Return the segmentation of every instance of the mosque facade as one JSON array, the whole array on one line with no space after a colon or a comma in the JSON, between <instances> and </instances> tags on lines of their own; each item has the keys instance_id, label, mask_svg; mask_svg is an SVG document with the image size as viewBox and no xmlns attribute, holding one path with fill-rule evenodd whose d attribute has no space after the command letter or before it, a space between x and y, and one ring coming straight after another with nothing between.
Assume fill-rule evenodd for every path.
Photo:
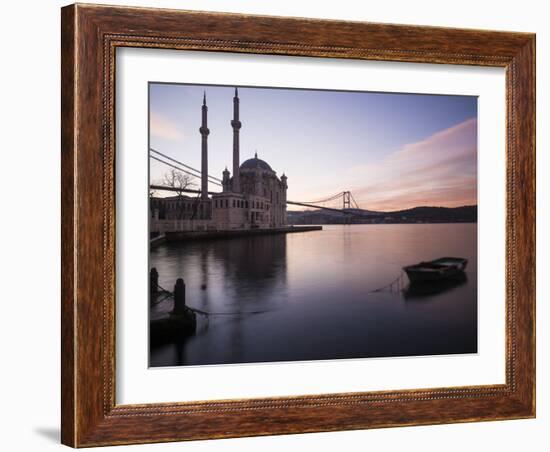
<instances>
[{"instance_id":1,"label":"mosque facade","mask_svg":"<svg viewBox=\"0 0 550 452\"><path fill-rule=\"evenodd\" d=\"M226 168L222 174L222 192L208 193L208 110L205 93L203 98L201 126L199 130L201 137L201 186L198 196L173 196L165 198L152 197L150 203L151 217L158 223L169 220L178 225L179 230L211 230L216 231L250 229L259 228L263 229L283 227L287 224L286 204L287 200L287 178L284 174L279 178L269 164L256 155L240 164L240 130L242 126L239 109L240 101L236 87L233 99L233 118L230 123L233 130L232 173Z\"/></svg>"}]
</instances>

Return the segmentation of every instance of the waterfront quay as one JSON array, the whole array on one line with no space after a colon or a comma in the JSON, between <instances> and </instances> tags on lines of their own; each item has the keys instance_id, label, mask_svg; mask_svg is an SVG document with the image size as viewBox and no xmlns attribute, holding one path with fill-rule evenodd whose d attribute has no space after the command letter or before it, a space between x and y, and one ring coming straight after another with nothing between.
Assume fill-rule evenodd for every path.
<instances>
[{"instance_id":1,"label":"waterfront quay","mask_svg":"<svg viewBox=\"0 0 550 452\"><path fill-rule=\"evenodd\" d=\"M204 240L227 239L241 237L258 236L280 234L294 233L316 231L323 230L322 226L293 226L290 225L282 227L235 230L203 231L171 231L152 239L150 243L152 247L157 246L163 243L170 242L196 240Z\"/></svg>"}]
</instances>

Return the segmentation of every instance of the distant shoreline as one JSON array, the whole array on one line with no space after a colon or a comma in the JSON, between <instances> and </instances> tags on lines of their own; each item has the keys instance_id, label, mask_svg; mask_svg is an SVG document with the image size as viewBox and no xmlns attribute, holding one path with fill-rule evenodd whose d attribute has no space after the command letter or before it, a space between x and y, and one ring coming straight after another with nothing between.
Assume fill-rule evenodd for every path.
<instances>
[{"instance_id":1,"label":"distant shoreline","mask_svg":"<svg viewBox=\"0 0 550 452\"><path fill-rule=\"evenodd\" d=\"M320 226L343 225L393 225L397 224L416 225L420 225L424 224L428 225L439 224L478 224L477 219L472 221L426 221L408 222L404 221L384 222L355 222L347 223L343 222L323 223L288 223L289 226Z\"/></svg>"},{"instance_id":2,"label":"distant shoreline","mask_svg":"<svg viewBox=\"0 0 550 452\"><path fill-rule=\"evenodd\" d=\"M454 223L477 223L477 205L472 206L464 206L452 208L442 207L433 207L425 206L391 212L377 212L359 209L350 209L340 212L319 209L306 211L287 211L288 224L304 225L309 224L417 224Z\"/></svg>"}]
</instances>

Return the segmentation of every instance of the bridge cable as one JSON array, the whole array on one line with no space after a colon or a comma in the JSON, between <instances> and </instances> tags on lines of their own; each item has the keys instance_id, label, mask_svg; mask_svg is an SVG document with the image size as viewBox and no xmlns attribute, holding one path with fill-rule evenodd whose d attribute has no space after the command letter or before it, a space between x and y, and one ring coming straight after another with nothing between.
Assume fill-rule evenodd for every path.
<instances>
[{"instance_id":1,"label":"bridge cable","mask_svg":"<svg viewBox=\"0 0 550 452\"><path fill-rule=\"evenodd\" d=\"M180 171L184 173L199 179L201 178L201 176L190 172L181 168L178 167L168 162L166 162L150 154L150 158ZM222 184L216 181L210 180L209 179L209 183L212 183L219 186L222 186Z\"/></svg>"},{"instance_id":2,"label":"bridge cable","mask_svg":"<svg viewBox=\"0 0 550 452\"><path fill-rule=\"evenodd\" d=\"M175 159L152 148L149 150L183 167L196 172L200 175L201 171L198 170ZM222 180L216 177L208 175L208 178L220 182L222 182Z\"/></svg>"},{"instance_id":3,"label":"bridge cable","mask_svg":"<svg viewBox=\"0 0 550 452\"><path fill-rule=\"evenodd\" d=\"M350 196L356 209L360 209L360 208L353 195L351 191L350 192L349 191L350 195Z\"/></svg>"},{"instance_id":4,"label":"bridge cable","mask_svg":"<svg viewBox=\"0 0 550 452\"><path fill-rule=\"evenodd\" d=\"M306 204L313 204L326 202L334 200L340 197L343 193L344 192L341 192L321 200L311 201L298 201Z\"/></svg>"}]
</instances>

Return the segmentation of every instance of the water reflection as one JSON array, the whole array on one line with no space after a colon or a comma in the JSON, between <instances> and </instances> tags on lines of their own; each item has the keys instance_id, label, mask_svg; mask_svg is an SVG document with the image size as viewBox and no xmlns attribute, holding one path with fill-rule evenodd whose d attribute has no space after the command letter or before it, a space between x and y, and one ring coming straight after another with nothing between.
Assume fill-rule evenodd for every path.
<instances>
[{"instance_id":1,"label":"water reflection","mask_svg":"<svg viewBox=\"0 0 550 452\"><path fill-rule=\"evenodd\" d=\"M197 333L186 340L153 348L150 354L150 365L157 366L237 363L464 353L477 352L477 237L475 224L442 224L438 225L344 225L324 226L324 231L164 245L152 251L150 264L158 269L160 286L171 289L176 279L183 276L187 287L187 305L213 314L206 319L200 315ZM470 262L464 280L427 287L410 286L403 291L391 293L371 293L398 276L403 266L447 255L465 257ZM151 307L151 319L162 318L172 309L171 300ZM408 303L416 300L429 301L429 303Z\"/></svg>"},{"instance_id":2,"label":"water reflection","mask_svg":"<svg viewBox=\"0 0 550 452\"><path fill-rule=\"evenodd\" d=\"M411 283L403 290L403 295L406 300L419 300L434 299L434 296L450 291L467 283L468 279L466 273L462 273L454 276L452 279L440 281Z\"/></svg>"}]
</instances>

